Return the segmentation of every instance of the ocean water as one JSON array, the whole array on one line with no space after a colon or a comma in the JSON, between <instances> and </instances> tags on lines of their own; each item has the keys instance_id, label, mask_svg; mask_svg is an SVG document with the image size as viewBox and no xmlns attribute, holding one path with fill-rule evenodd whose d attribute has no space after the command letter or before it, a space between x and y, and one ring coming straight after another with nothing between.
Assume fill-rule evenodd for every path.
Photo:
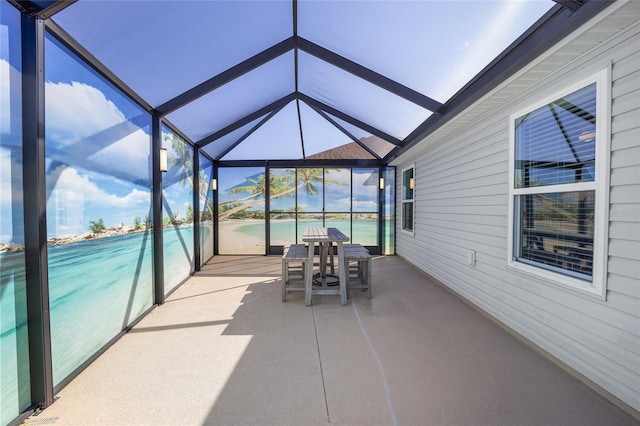
<instances>
[{"instance_id":1,"label":"ocean water","mask_svg":"<svg viewBox=\"0 0 640 426\"><path fill-rule=\"evenodd\" d=\"M48 248L53 371L55 385L59 383L153 304L153 244L152 231L135 234L50 247ZM26 296L24 286L23 252L13 253L0 253L2 276L0 299L0 352L2 364L1 377L0 422L4 425L29 404L28 343L26 312ZM193 268L193 227L165 228L163 236L165 260L165 288L167 292L189 275ZM212 244L212 232L203 228L203 240Z\"/></svg>"},{"instance_id":2,"label":"ocean water","mask_svg":"<svg viewBox=\"0 0 640 426\"><path fill-rule=\"evenodd\" d=\"M321 226L338 228L342 232L350 236L352 243L356 243L373 246L377 245L378 226L378 222L374 220L364 220L351 222L350 220L327 220L324 225L320 221L298 221L298 242L301 242L302 233L305 227L317 227ZM295 222L292 220L270 220L270 230L271 244L275 245L291 243L295 240ZM265 236L265 222L244 224L238 227L237 231L244 234L257 237Z\"/></svg>"}]
</instances>

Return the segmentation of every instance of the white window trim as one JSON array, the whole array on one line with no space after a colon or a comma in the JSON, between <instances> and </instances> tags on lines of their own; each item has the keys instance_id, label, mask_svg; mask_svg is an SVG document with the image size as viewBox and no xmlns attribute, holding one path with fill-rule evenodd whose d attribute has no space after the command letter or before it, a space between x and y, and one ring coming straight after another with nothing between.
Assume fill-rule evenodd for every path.
<instances>
[{"instance_id":1,"label":"white window trim","mask_svg":"<svg viewBox=\"0 0 640 426\"><path fill-rule=\"evenodd\" d=\"M543 279L553 285L560 284L570 289L606 300L608 242L608 226L609 182L610 170L611 66L606 69L554 93L539 101L509 116L509 178L508 229L508 267ZM596 171L595 182L586 182L567 185L555 185L552 192L561 192L581 190L595 190L594 240L592 281L588 282L546 269L515 260L514 252L515 212L515 197L522 194L532 194L538 192L548 191L549 187L524 190L515 188L515 120L523 115L596 82L596 115L597 119L596 130Z\"/></svg>"},{"instance_id":2,"label":"white window trim","mask_svg":"<svg viewBox=\"0 0 640 426\"><path fill-rule=\"evenodd\" d=\"M407 235L415 236L415 227L416 222L415 217L416 183L416 177L415 162L413 164L402 169L400 177L401 194L401 208L405 203L407 204L411 203L412 207L413 228L412 230L408 230L404 228L404 219L402 207L400 214L400 224L401 232ZM410 200L405 199L404 182L404 175L405 171L409 170L413 169L413 179L414 183L413 194L413 198Z\"/></svg>"}]
</instances>

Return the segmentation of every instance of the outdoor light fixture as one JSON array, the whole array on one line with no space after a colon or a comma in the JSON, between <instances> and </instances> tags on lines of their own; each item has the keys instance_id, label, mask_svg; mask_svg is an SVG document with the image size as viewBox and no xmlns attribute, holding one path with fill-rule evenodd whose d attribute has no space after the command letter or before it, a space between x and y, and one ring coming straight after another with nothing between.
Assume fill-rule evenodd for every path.
<instances>
[{"instance_id":1,"label":"outdoor light fixture","mask_svg":"<svg viewBox=\"0 0 640 426\"><path fill-rule=\"evenodd\" d=\"M384 188L384 177L380 177L379 180L379 189L383 190Z\"/></svg>"},{"instance_id":2,"label":"outdoor light fixture","mask_svg":"<svg viewBox=\"0 0 640 426\"><path fill-rule=\"evenodd\" d=\"M409 187L412 191L414 188L414 179L412 176L409 180Z\"/></svg>"},{"instance_id":3,"label":"outdoor light fixture","mask_svg":"<svg viewBox=\"0 0 640 426\"><path fill-rule=\"evenodd\" d=\"M217 189L217 179L215 178L214 177L211 181L211 189L214 191L218 190Z\"/></svg>"},{"instance_id":4,"label":"outdoor light fixture","mask_svg":"<svg viewBox=\"0 0 640 426\"><path fill-rule=\"evenodd\" d=\"M161 172L167 172L168 168L167 157L167 149L163 148L160 148L159 153L159 167Z\"/></svg>"}]
</instances>

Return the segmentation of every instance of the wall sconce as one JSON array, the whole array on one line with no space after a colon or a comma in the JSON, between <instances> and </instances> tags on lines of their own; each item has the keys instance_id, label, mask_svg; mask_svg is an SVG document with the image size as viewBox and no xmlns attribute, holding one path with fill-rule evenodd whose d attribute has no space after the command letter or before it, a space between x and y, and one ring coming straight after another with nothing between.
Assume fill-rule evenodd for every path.
<instances>
[{"instance_id":1,"label":"wall sconce","mask_svg":"<svg viewBox=\"0 0 640 426\"><path fill-rule=\"evenodd\" d=\"M159 153L159 167L161 172L167 172L168 168L167 155L167 149L163 148L160 148Z\"/></svg>"},{"instance_id":2,"label":"wall sconce","mask_svg":"<svg viewBox=\"0 0 640 426\"><path fill-rule=\"evenodd\" d=\"M382 190L384 189L384 177L380 177L379 180L379 189Z\"/></svg>"},{"instance_id":3,"label":"wall sconce","mask_svg":"<svg viewBox=\"0 0 640 426\"><path fill-rule=\"evenodd\" d=\"M409 180L409 187L412 191L414 188L414 179L412 176Z\"/></svg>"},{"instance_id":4,"label":"wall sconce","mask_svg":"<svg viewBox=\"0 0 640 426\"><path fill-rule=\"evenodd\" d=\"M211 181L211 189L214 191L218 190L217 189L217 179L215 178L214 177Z\"/></svg>"}]
</instances>

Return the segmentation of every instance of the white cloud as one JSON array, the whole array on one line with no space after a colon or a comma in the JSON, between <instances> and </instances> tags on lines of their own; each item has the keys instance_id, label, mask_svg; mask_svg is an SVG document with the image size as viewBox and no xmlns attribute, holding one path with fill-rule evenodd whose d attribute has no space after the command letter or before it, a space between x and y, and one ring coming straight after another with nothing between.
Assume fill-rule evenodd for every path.
<instances>
[{"instance_id":1,"label":"white cloud","mask_svg":"<svg viewBox=\"0 0 640 426\"><path fill-rule=\"evenodd\" d=\"M76 169L67 167L58 172L59 176L56 182L55 191L65 192L66 196L87 203L92 203L94 206L106 208L123 209L148 208L151 200L149 192L143 191L135 188L129 193L124 196L120 196L108 193L91 181L88 176L80 174Z\"/></svg>"},{"instance_id":2,"label":"white cloud","mask_svg":"<svg viewBox=\"0 0 640 426\"><path fill-rule=\"evenodd\" d=\"M46 82L46 90L46 129L47 139L63 145L68 145L80 143L85 139L118 125L133 126L133 124L126 124L127 119L114 103L108 99L101 91L96 88L83 83L76 82L68 83L60 83ZM112 166L116 170L123 170L131 173L135 171L142 177L147 176L149 167L150 141L150 136L141 129L137 129L88 157L94 161Z\"/></svg>"},{"instance_id":3,"label":"white cloud","mask_svg":"<svg viewBox=\"0 0 640 426\"><path fill-rule=\"evenodd\" d=\"M68 144L77 142L100 131L120 123L126 119L113 102L107 99L103 93L94 87L79 82L65 83L59 83L47 82L45 88L47 100L46 104L47 132L47 137L55 140L59 143Z\"/></svg>"},{"instance_id":4,"label":"white cloud","mask_svg":"<svg viewBox=\"0 0 640 426\"><path fill-rule=\"evenodd\" d=\"M12 129L12 125L17 126L21 121L19 117L14 117L13 124L12 122L11 107L13 103L14 110L19 104L21 93L21 74L4 59L0 59L0 134L4 135L13 132L20 132L22 129ZM12 102L11 94L17 94ZM20 112L18 108L18 113Z\"/></svg>"},{"instance_id":5,"label":"white cloud","mask_svg":"<svg viewBox=\"0 0 640 426\"><path fill-rule=\"evenodd\" d=\"M94 154L89 158L103 164L109 164L120 170L125 170L131 173L135 171L142 176L147 176L150 169L149 165L150 145L150 137L142 130L138 130L133 133L123 138Z\"/></svg>"}]
</instances>

